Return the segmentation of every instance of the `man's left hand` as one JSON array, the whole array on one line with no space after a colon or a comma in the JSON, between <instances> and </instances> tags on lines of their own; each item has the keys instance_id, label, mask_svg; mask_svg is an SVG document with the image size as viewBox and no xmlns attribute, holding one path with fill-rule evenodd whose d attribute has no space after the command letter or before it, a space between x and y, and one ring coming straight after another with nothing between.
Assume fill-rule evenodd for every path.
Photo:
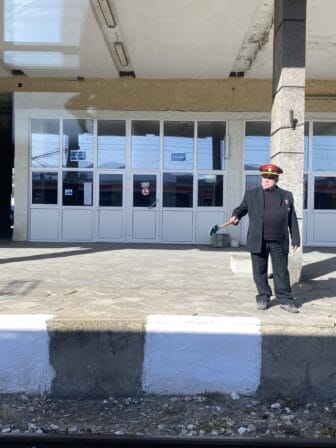
<instances>
[{"instance_id":1,"label":"man's left hand","mask_svg":"<svg viewBox=\"0 0 336 448\"><path fill-rule=\"evenodd\" d=\"M294 245L291 246L293 251L294 253L298 248L299 246Z\"/></svg>"}]
</instances>

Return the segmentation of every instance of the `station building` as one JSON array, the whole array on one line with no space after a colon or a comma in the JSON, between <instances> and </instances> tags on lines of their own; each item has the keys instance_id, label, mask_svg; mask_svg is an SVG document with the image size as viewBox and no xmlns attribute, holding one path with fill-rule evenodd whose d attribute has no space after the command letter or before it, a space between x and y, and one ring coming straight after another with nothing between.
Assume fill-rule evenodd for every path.
<instances>
[{"instance_id":1,"label":"station building","mask_svg":"<svg viewBox=\"0 0 336 448\"><path fill-rule=\"evenodd\" d=\"M285 169L279 185L294 191L297 212L301 223L303 244L311 246L336 246L336 34L331 11L335 11L333 0L299 0L235 0L116 0L104 1L72 0L52 2L52 9L37 1L3 1L4 30L2 44L1 91L8 96L13 120L14 145L7 148L14 153L15 185L15 218L13 239L18 241L154 243L209 244L209 225L227 220L247 189L260 185L259 166L273 160ZM246 218L242 225L226 230L241 244L245 243L248 222Z\"/></svg>"}]
</instances>

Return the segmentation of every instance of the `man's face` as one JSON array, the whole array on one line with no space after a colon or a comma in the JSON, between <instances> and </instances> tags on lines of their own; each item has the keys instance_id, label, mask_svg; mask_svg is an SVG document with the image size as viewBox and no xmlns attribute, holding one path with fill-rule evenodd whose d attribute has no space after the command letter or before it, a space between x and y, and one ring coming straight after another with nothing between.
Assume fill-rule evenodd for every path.
<instances>
[{"instance_id":1,"label":"man's face","mask_svg":"<svg viewBox=\"0 0 336 448\"><path fill-rule=\"evenodd\" d=\"M263 173L262 178L262 187L264 190L267 189L272 189L276 185L278 180L278 176L270 175L266 174L264 175Z\"/></svg>"}]
</instances>

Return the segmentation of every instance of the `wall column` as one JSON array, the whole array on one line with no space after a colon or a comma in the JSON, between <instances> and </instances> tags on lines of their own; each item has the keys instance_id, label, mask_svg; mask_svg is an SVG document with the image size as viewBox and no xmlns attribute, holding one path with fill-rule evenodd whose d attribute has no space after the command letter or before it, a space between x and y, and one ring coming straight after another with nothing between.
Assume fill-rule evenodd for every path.
<instances>
[{"instance_id":1,"label":"wall column","mask_svg":"<svg viewBox=\"0 0 336 448\"><path fill-rule=\"evenodd\" d=\"M227 160L226 173L225 205L226 211L225 220L229 219L233 210L241 201L244 193L243 189L244 165L243 167L244 154L243 150L244 148L245 124L243 120L231 120L227 122L228 126L227 131L229 138L229 156ZM229 226L225 231L230 233L232 239L238 240L241 244L243 227L242 224L238 226Z\"/></svg>"},{"instance_id":2,"label":"wall column","mask_svg":"<svg viewBox=\"0 0 336 448\"><path fill-rule=\"evenodd\" d=\"M306 0L275 0L274 9L274 45L273 54L272 113L271 136L271 161L279 166L285 171L280 177L279 187L293 191L294 201L299 221L301 236L302 235L303 200L304 133L305 80L306 10ZM289 268L292 283L297 282L300 276L302 263L302 247L293 255L290 251L289 262Z\"/></svg>"}]
</instances>

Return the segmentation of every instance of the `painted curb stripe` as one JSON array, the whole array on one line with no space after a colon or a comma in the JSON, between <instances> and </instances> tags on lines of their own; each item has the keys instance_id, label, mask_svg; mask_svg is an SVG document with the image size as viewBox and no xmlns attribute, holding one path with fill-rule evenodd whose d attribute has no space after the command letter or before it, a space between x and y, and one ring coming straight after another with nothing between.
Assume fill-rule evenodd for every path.
<instances>
[{"instance_id":1,"label":"painted curb stripe","mask_svg":"<svg viewBox=\"0 0 336 448\"><path fill-rule=\"evenodd\" d=\"M235 391L246 395L253 394L257 389L260 383L261 363L261 345L262 339L260 322L257 318L243 317L228 317L165 315L152 315L147 317L143 374L143 390L149 393L182 394L213 392L228 393Z\"/></svg>"},{"instance_id":2,"label":"painted curb stripe","mask_svg":"<svg viewBox=\"0 0 336 448\"><path fill-rule=\"evenodd\" d=\"M49 338L47 328L47 321L53 317L52 315L0 315L0 351L1 355L0 370L0 393L16 393L20 392L33 393L42 393L50 391L54 372L49 361Z\"/></svg>"}]
</instances>

